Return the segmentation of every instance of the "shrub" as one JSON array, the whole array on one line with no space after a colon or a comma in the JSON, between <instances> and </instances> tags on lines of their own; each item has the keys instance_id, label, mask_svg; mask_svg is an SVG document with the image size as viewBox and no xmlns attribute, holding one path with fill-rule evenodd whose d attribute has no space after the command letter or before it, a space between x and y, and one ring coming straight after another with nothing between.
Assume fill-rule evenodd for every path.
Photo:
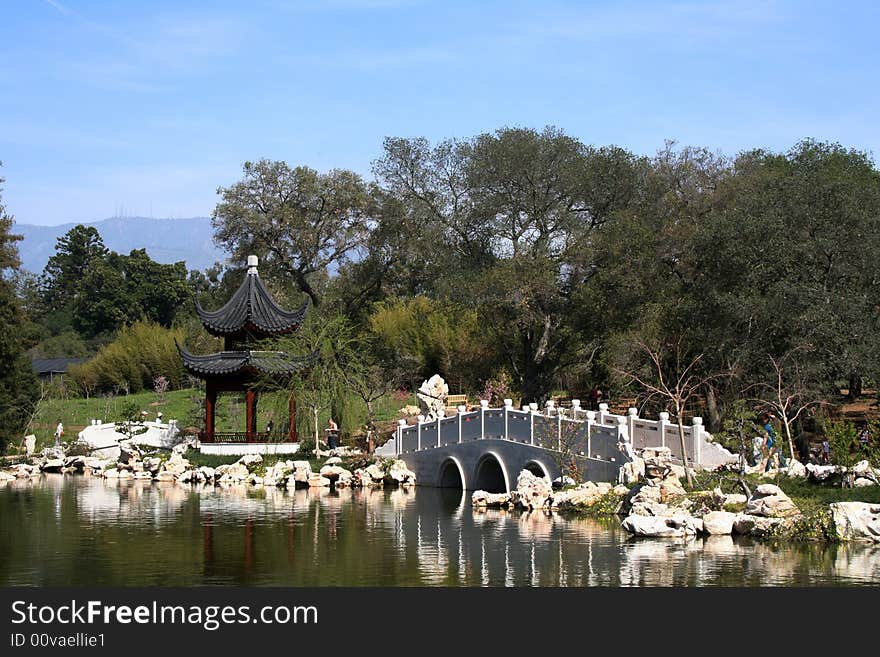
<instances>
[{"instance_id":1,"label":"shrub","mask_svg":"<svg viewBox=\"0 0 880 657\"><path fill-rule=\"evenodd\" d=\"M822 430L829 443L831 454L831 459L835 464L847 467L852 466L859 458L857 451L858 447L858 438L859 432L853 423L845 420L841 421L826 420L822 424Z\"/></svg>"},{"instance_id":2,"label":"shrub","mask_svg":"<svg viewBox=\"0 0 880 657\"><path fill-rule=\"evenodd\" d=\"M170 388L182 388L186 381L185 372L175 342L183 343L184 334L181 329L167 329L155 323L139 322L122 330L114 341L100 349L96 357L90 361L71 368L70 375L82 392L88 396L97 392L137 392L154 389L156 378L165 377Z\"/></svg>"}]
</instances>

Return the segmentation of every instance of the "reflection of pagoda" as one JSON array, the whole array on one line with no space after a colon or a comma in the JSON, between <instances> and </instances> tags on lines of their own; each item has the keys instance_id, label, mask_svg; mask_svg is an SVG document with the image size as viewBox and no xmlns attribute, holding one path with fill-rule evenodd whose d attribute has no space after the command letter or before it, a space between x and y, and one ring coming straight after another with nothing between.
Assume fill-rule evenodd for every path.
<instances>
[{"instance_id":1,"label":"reflection of pagoda","mask_svg":"<svg viewBox=\"0 0 880 657\"><path fill-rule=\"evenodd\" d=\"M283 311L274 301L259 278L257 268L258 260L256 256L249 256L247 274L243 283L223 307L213 312L206 311L196 302L196 310L206 330L213 335L224 338L224 351L206 355L195 355L178 347L185 367L191 374L206 381L205 429L200 436L201 442L252 442L273 440L268 434L258 432L256 411L258 394L256 388L261 377L268 375L282 383L312 363L316 355L292 356L282 352L257 350L252 348L255 342L265 338L291 333L299 328L306 314L308 302L294 312ZM246 432L215 432L215 406L218 392L244 392L246 401ZM292 394L289 400L289 425L282 439L292 442L297 441L295 400Z\"/></svg>"}]
</instances>

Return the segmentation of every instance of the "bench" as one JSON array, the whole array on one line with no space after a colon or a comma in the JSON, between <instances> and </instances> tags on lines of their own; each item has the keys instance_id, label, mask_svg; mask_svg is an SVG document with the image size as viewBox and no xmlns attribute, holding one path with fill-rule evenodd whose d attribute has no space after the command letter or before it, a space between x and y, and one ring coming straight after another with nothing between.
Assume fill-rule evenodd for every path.
<instances>
[{"instance_id":1,"label":"bench","mask_svg":"<svg viewBox=\"0 0 880 657\"><path fill-rule=\"evenodd\" d=\"M456 409L460 405L468 406L468 395L464 394L459 394L455 395L448 395L446 402L446 409Z\"/></svg>"},{"instance_id":2,"label":"bench","mask_svg":"<svg viewBox=\"0 0 880 657\"><path fill-rule=\"evenodd\" d=\"M630 397L626 398L620 398L609 404L609 411L614 414L625 415L628 413L628 409L632 407L637 407L638 401L638 397Z\"/></svg>"},{"instance_id":3,"label":"bench","mask_svg":"<svg viewBox=\"0 0 880 657\"><path fill-rule=\"evenodd\" d=\"M559 395L555 395L551 397L551 400L554 401L556 408L571 408L571 397L567 394L561 394Z\"/></svg>"}]
</instances>

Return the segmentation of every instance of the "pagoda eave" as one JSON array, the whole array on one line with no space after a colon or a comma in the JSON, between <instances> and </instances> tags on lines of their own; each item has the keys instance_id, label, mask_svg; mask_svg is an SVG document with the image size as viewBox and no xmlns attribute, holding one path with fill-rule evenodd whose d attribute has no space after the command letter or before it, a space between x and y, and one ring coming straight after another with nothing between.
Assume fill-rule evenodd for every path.
<instances>
[{"instance_id":1,"label":"pagoda eave","mask_svg":"<svg viewBox=\"0 0 880 657\"><path fill-rule=\"evenodd\" d=\"M286 376L296 374L311 366L317 359L318 353L314 352L305 356L292 356L283 352L265 351L224 351L203 355L194 355L178 344L179 352L186 370L198 378L235 377L253 379L268 375Z\"/></svg>"}]
</instances>

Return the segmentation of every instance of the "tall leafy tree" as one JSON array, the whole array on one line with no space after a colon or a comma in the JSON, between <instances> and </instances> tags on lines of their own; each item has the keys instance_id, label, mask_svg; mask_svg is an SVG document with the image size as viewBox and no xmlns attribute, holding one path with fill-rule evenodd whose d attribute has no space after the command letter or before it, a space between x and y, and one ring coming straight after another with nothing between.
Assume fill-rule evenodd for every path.
<instances>
[{"instance_id":1,"label":"tall leafy tree","mask_svg":"<svg viewBox=\"0 0 880 657\"><path fill-rule=\"evenodd\" d=\"M371 226L371 197L368 187L361 177L351 171L335 170L323 174L304 166L292 167L281 161L262 160L244 163L242 180L217 192L222 196L212 216L216 241L226 246L237 261L243 262L248 254L261 254L263 269L292 279L301 291L308 295L315 307L320 305L323 294L322 289L331 268L337 268L351 258L364 245Z\"/></svg>"}]
</instances>

